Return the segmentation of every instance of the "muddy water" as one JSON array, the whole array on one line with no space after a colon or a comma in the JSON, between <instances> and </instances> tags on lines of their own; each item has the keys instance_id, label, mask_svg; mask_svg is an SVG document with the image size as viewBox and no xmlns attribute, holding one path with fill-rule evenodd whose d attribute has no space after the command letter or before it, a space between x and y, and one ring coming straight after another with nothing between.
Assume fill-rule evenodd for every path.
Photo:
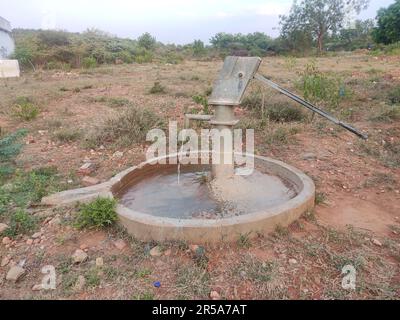
<instances>
[{"instance_id":1,"label":"muddy water","mask_svg":"<svg viewBox=\"0 0 400 320\"><path fill-rule=\"evenodd\" d=\"M139 182L127 190L121 197L121 203L127 207L133 210L157 216L186 219L196 218L205 219L212 219L247 214L279 205L295 197L297 193L279 178L256 171L251 175L244 177L246 183L239 202L231 201L224 201L216 200L211 194L209 186L210 172L188 172L180 174L179 184L176 173L152 176L145 180ZM249 186L253 187L249 191Z\"/></svg>"}]
</instances>

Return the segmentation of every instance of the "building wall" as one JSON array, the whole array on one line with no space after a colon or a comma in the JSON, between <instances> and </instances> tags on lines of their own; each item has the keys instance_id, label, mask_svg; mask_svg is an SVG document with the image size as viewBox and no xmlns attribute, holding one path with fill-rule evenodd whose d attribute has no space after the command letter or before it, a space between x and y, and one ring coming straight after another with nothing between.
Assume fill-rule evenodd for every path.
<instances>
[{"instance_id":1,"label":"building wall","mask_svg":"<svg viewBox=\"0 0 400 320\"><path fill-rule=\"evenodd\" d=\"M2 30L0 30L0 59L5 58L12 54L14 52L15 46L14 42L10 34Z\"/></svg>"}]
</instances>

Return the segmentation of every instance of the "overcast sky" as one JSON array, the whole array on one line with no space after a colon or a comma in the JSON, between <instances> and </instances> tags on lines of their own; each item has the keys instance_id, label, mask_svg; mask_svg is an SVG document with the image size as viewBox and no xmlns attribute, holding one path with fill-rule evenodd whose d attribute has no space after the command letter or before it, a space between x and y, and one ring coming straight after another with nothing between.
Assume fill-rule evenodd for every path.
<instances>
[{"instance_id":1,"label":"overcast sky","mask_svg":"<svg viewBox=\"0 0 400 320\"><path fill-rule=\"evenodd\" d=\"M211 36L218 32L239 33L246 33L258 31L264 32L271 36L277 36L279 16L288 12L293 0L145 0L27 0L0 0L0 15L10 21L13 28L54 29L60 29L78 32L94 27L122 37L136 38L142 33L147 31L153 34L160 41L167 43L177 43L182 44L191 42L195 39L201 39L207 43ZM370 7L359 16L363 19L375 17L378 9L390 5L395 0L371 0Z\"/></svg>"}]
</instances>

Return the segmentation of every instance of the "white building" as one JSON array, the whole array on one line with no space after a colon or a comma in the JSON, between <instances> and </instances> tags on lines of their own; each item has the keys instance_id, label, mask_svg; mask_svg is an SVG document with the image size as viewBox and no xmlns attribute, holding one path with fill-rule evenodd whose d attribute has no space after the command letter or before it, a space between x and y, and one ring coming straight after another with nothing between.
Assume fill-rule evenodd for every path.
<instances>
[{"instance_id":1,"label":"white building","mask_svg":"<svg viewBox=\"0 0 400 320\"><path fill-rule=\"evenodd\" d=\"M0 18L0 59L4 59L6 58L14 52L15 46L14 41L11 35L12 30L10 22L5 19L1 17Z\"/></svg>"}]
</instances>

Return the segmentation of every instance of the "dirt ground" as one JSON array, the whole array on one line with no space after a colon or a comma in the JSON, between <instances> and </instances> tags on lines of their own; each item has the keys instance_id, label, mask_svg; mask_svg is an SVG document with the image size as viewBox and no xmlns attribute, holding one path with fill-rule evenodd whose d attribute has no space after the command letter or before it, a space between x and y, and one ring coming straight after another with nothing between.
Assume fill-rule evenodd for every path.
<instances>
[{"instance_id":1,"label":"dirt ground","mask_svg":"<svg viewBox=\"0 0 400 320\"><path fill-rule=\"evenodd\" d=\"M42 217L39 239L31 244L31 235L18 236L9 244L0 244L0 299L197 299L215 297L223 299L400 299L400 162L399 158L400 132L399 120L387 121L372 120L387 104L386 93L400 83L400 57L374 57L364 53L318 58L316 62L321 71L341 76L352 91L351 97L333 112L369 134L370 138L366 143L321 118L297 123L270 123L269 128L256 130L256 153L284 161L306 172L315 182L317 189L317 204L314 212L307 214L288 228L277 228L276 233L261 235L251 241L243 234L237 242L206 245L200 257L193 243L143 243L134 239L117 227L106 230L77 230L70 221L76 211L76 207L48 208L33 205L29 212ZM56 132L62 129L75 130L84 134L94 129L107 118L120 113L125 107L108 106L107 99L126 99L135 106L152 110L165 119L183 121L183 112L195 106L191 97L209 89L223 62L186 61L177 65L154 64L106 66L90 70L26 72L21 78L4 80L0 84L0 125L2 132L12 132L22 127L29 130L21 153L16 160L17 168L26 171L41 167L55 166L68 189L82 186L82 177L76 173L86 160L95 163L98 169L90 175L102 182L126 168L144 161L146 145L139 143L126 148L110 144L92 149L85 147L82 137L69 143L56 139ZM263 60L261 71L286 88L295 91L295 82L310 59L301 57L293 66L287 58L271 57ZM27 122L15 118L12 111L13 100L21 96L31 97L41 109L35 120ZM44 265L54 265L57 273L57 290L32 291L33 286L40 283L43 276L41 270ZM342 289L342 268L346 265L355 266L357 274L355 291ZM16 283L5 279L11 265L22 263L26 274ZM288 139L271 141L265 137L282 127L288 129ZM84 250L89 258L79 265L71 262L71 255L78 249ZM147 93L157 80L166 87L166 93L155 95ZM236 111L238 119L251 119L251 112L239 107ZM268 101L282 101L282 97L267 90ZM150 256L149 251L158 244L161 249L162 256ZM115 157L116 151L123 152L123 156ZM158 281L162 284L158 289L153 284ZM388 144L397 148L387 149Z\"/></svg>"}]
</instances>

